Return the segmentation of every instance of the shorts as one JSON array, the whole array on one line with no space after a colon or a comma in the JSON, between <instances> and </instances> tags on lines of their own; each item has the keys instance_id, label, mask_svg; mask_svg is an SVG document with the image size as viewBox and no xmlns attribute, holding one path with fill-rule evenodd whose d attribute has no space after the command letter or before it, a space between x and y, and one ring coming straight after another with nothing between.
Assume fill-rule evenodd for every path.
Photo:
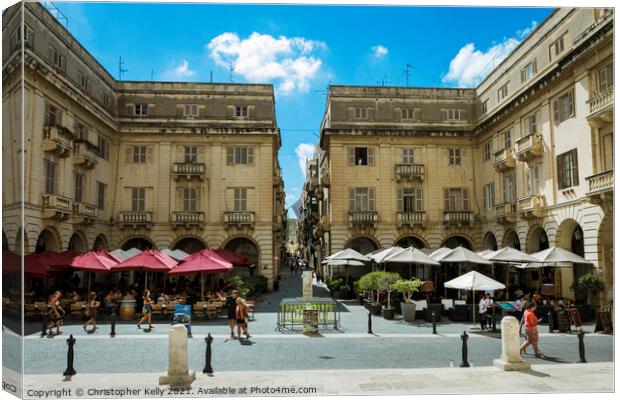
<instances>
[{"instance_id":1,"label":"shorts","mask_svg":"<svg viewBox=\"0 0 620 400\"><path fill-rule=\"evenodd\" d=\"M525 331L526 335L526 339L530 342L536 344L538 343L538 339L539 337L538 333L537 328L526 328Z\"/></svg>"},{"instance_id":2,"label":"shorts","mask_svg":"<svg viewBox=\"0 0 620 400\"><path fill-rule=\"evenodd\" d=\"M152 314L152 306L148 305L145 305L144 308L145 313L150 314Z\"/></svg>"}]
</instances>

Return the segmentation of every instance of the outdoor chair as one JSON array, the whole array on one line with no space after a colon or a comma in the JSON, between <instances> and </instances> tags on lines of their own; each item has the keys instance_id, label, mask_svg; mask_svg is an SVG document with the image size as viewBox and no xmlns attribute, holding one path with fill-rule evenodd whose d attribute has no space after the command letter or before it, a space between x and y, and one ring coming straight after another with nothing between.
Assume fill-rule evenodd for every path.
<instances>
[{"instance_id":1,"label":"outdoor chair","mask_svg":"<svg viewBox=\"0 0 620 400\"><path fill-rule=\"evenodd\" d=\"M205 314L208 319L211 319L217 316L219 311L217 305L213 303L209 304L206 304L206 307Z\"/></svg>"},{"instance_id":2,"label":"outdoor chair","mask_svg":"<svg viewBox=\"0 0 620 400\"><path fill-rule=\"evenodd\" d=\"M41 312L36 308L34 304L25 304L24 306L25 316L28 318L36 317L41 315Z\"/></svg>"},{"instance_id":3,"label":"outdoor chair","mask_svg":"<svg viewBox=\"0 0 620 400\"><path fill-rule=\"evenodd\" d=\"M160 303L154 303L156 304L152 304L152 313L153 317L157 315L162 316L162 304Z\"/></svg>"},{"instance_id":4,"label":"outdoor chair","mask_svg":"<svg viewBox=\"0 0 620 400\"><path fill-rule=\"evenodd\" d=\"M85 302L75 302L70 305L70 315L72 316L76 316L82 319L83 315L83 310L85 306Z\"/></svg>"},{"instance_id":5,"label":"outdoor chair","mask_svg":"<svg viewBox=\"0 0 620 400\"><path fill-rule=\"evenodd\" d=\"M196 317L203 316L201 317L206 317L206 310L207 302L202 301L200 302L195 302L193 308L193 312Z\"/></svg>"},{"instance_id":6,"label":"outdoor chair","mask_svg":"<svg viewBox=\"0 0 620 400\"><path fill-rule=\"evenodd\" d=\"M41 314L43 313L47 313L48 309L48 304L45 302L35 302L34 305L35 309Z\"/></svg>"}]
</instances>

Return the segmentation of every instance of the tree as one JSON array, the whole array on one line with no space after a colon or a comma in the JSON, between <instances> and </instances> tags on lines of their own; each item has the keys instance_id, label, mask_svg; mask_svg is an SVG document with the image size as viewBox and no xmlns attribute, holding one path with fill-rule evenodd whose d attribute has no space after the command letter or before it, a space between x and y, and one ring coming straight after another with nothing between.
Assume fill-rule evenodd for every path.
<instances>
[{"instance_id":1,"label":"tree","mask_svg":"<svg viewBox=\"0 0 620 400\"><path fill-rule=\"evenodd\" d=\"M394 289L393 285L401 278L399 274L394 272L385 272L381 271L377 279L377 287L378 291L386 291L388 296L387 309L391 309L391 293Z\"/></svg>"},{"instance_id":2,"label":"tree","mask_svg":"<svg viewBox=\"0 0 620 400\"><path fill-rule=\"evenodd\" d=\"M412 301L411 299L414 293L418 292L420 288L425 282L417 278L413 279L401 279L397 281L393 284L393 289L402 294L404 298L406 303L411 303Z\"/></svg>"}]
</instances>

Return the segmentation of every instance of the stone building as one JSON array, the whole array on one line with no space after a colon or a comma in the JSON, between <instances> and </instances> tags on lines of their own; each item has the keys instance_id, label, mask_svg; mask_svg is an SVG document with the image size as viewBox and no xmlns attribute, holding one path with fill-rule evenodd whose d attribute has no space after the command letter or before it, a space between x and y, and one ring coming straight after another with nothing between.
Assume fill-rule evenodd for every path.
<instances>
[{"instance_id":1,"label":"stone building","mask_svg":"<svg viewBox=\"0 0 620 400\"><path fill-rule=\"evenodd\" d=\"M584 256L595 264L594 268L583 266L528 272L525 283L534 288L543 280L554 282L557 295L574 297L570 287L577 278L591 270L603 280L606 289L599 292L599 303L610 302L613 297L613 59L613 9L570 9L557 9L480 83L473 89L387 87L330 86L316 158L309 163L304 198L306 205L305 247L318 259L349 246L365 254L377 248L397 245L434 249L444 246L463 246L476 250L509 246L531 253L552 246L562 247ZM514 272L511 282L518 278Z\"/></svg>"},{"instance_id":2,"label":"stone building","mask_svg":"<svg viewBox=\"0 0 620 400\"><path fill-rule=\"evenodd\" d=\"M26 254L38 251L71 249L79 251L101 248L178 248L191 252L204 248L229 248L248 256L256 274L266 275L271 285L276 278L283 237L284 193L277 156L281 143L275 115L274 91L272 85L169 82L136 82L115 80L81 44L40 3L22 3L7 9L3 15L3 243L9 250Z\"/></svg>"}]
</instances>

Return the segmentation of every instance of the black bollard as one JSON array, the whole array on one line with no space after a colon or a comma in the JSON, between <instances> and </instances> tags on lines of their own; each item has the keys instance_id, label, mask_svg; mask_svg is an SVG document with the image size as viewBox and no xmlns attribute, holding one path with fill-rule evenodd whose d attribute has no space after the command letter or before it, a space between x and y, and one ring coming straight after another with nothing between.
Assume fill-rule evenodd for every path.
<instances>
[{"instance_id":1,"label":"black bollard","mask_svg":"<svg viewBox=\"0 0 620 400\"><path fill-rule=\"evenodd\" d=\"M41 337L43 337L47 336L47 332L49 323L49 318L48 313L43 313L42 316L42 326Z\"/></svg>"},{"instance_id":2,"label":"black bollard","mask_svg":"<svg viewBox=\"0 0 620 400\"><path fill-rule=\"evenodd\" d=\"M68 348L67 359L67 367L63 374L63 376L72 376L76 374L76 372L74 368L73 369L74 357L74 346L76 341L77 340L73 338L73 335L70 335L69 339L67 339Z\"/></svg>"},{"instance_id":3,"label":"black bollard","mask_svg":"<svg viewBox=\"0 0 620 400\"><path fill-rule=\"evenodd\" d=\"M372 329L372 318L371 309L369 309L368 312L368 334L373 334Z\"/></svg>"},{"instance_id":4,"label":"black bollard","mask_svg":"<svg viewBox=\"0 0 620 400\"><path fill-rule=\"evenodd\" d=\"M214 373L213 372L213 371L211 363L212 351L211 347L213 340L212 335L211 337L210 332L207 337L205 339L206 345L205 362L205 366L203 370L203 373L210 374Z\"/></svg>"},{"instance_id":5,"label":"black bollard","mask_svg":"<svg viewBox=\"0 0 620 400\"><path fill-rule=\"evenodd\" d=\"M466 332L464 331L462 336L461 334L462 344L462 362L460 366L461 367L470 367L470 366L468 362L468 351L467 344L468 336Z\"/></svg>"},{"instance_id":6,"label":"black bollard","mask_svg":"<svg viewBox=\"0 0 620 400\"><path fill-rule=\"evenodd\" d=\"M115 337L115 329L117 317L116 312L116 310L112 310L111 319L111 330L110 335L111 337Z\"/></svg>"},{"instance_id":7,"label":"black bollard","mask_svg":"<svg viewBox=\"0 0 620 400\"><path fill-rule=\"evenodd\" d=\"M434 310L432 313L432 320L433 334L437 334L436 326L437 318L436 313Z\"/></svg>"},{"instance_id":8,"label":"black bollard","mask_svg":"<svg viewBox=\"0 0 620 400\"><path fill-rule=\"evenodd\" d=\"M548 323L549 333L553 333L554 329L554 324L553 313L554 312L550 311L548 313Z\"/></svg>"},{"instance_id":9,"label":"black bollard","mask_svg":"<svg viewBox=\"0 0 620 400\"><path fill-rule=\"evenodd\" d=\"M585 333L581 330L580 330L577 335L579 340L579 355L580 359L578 363L587 363L587 362L585 358L585 350L584 339Z\"/></svg>"}]
</instances>

